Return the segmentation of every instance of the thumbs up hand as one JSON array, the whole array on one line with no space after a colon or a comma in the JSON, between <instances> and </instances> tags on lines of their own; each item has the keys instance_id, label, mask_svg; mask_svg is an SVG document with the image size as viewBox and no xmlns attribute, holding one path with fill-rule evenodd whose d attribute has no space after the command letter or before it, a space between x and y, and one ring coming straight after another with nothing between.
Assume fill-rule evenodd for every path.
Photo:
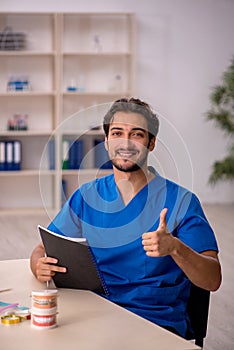
<instances>
[{"instance_id":1,"label":"thumbs up hand","mask_svg":"<svg viewBox=\"0 0 234 350\"><path fill-rule=\"evenodd\" d=\"M143 247L146 252L146 255L152 257L158 257L170 255L173 251L174 247L174 239L175 239L169 232L167 228L166 218L167 212L167 208L165 208L161 211L160 216L160 218L159 225L156 231L144 233L142 236L142 241Z\"/></svg>"}]
</instances>

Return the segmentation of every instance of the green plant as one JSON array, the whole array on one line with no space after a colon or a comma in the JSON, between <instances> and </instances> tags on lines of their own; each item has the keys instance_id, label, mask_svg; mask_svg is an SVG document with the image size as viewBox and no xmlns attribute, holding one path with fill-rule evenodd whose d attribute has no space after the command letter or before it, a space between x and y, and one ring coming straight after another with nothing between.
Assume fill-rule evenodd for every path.
<instances>
[{"instance_id":1,"label":"green plant","mask_svg":"<svg viewBox=\"0 0 234 350\"><path fill-rule=\"evenodd\" d=\"M211 109L206 113L207 120L211 120L215 122L216 125L224 131L230 142L230 146L228 148L228 153L226 157L221 160L215 161L212 168L212 172L209 178L209 183L214 184L221 180L227 180L234 181L234 57L233 57L230 64L226 70L223 74L221 84L214 87L210 96L210 98L212 105Z\"/></svg>"}]
</instances>

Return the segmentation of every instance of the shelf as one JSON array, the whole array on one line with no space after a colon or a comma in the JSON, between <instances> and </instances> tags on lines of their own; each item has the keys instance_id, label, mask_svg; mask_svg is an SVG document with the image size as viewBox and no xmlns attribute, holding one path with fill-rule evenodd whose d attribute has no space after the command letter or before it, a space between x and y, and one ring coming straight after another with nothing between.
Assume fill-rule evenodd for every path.
<instances>
[{"instance_id":1,"label":"shelf","mask_svg":"<svg viewBox=\"0 0 234 350\"><path fill-rule=\"evenodd\" d=\"M0 130L0 136L9 137L19 137L24 136L22 137L33 136L49 136L54 132L51 130L34 130L16 131L6 131Z\"/></svg>"},{"instance_id":2,"label":"shelf","mask_svg":"<svg viewBox=\"0 0 234 350\"><path fill-rule=\"evenodd\" d=\"M36 169L34 170L27 170L9 171L0 171L0 177L4 177L8 176L11 177L18 176L26 176L24 177L33 176L46 176L50 175L52 176L56 175L56 171L54 170L40 170Z\"/></svg>"},{"instance_id":3,"label":"shelf","mask_svg":"<svg viewBox=\"0 0 234 350\"><path fill-rule=\"evenodd\" d=\"M56 92L54 91L35 91L31 90L33 91L23 91L5 92L0 92L0 97L35 97L51 96L55 96Z\"/></svg>"},{"instance_id":4,"label":"shelf","mask_svg":"<svg viewBox=\"0 0 234 350\"><path fill-rule=\"evenodd\" d=\"M111 173L112 169L98 169L91 166L98 166L93 148L96 140L104 140L105 136L102 129L91 130L92 126L101 126L103 116L113 101L124 96L129 97L134 95L135 49L135 14L126 12L112 13L25 13L0 13L0 28L10 27L16 32L24 32L26 36L26 44L22 50L0 50L0 142L19 140L21 144L22 160L20 171L0 171L0 211L6 213L33 213L38 210L51 211L60 209L62 202L62 180L66 181L68 197L80 184ZM78 170L64 170L60 169L63 156L63 141L75 141L80 137L83 142L83 168ZM7 91L9 79L16 81L25 77L29 80L31 91ZM12 131L4 130L9 125L19 125L22 120L27 120L28 130L22 131ZM78 91L66 91L69 86L76 86ZM0 157L6 152L2 145ZM46 170L53 166L55 165L55 170Z\"/></svg>"},{"instance_id":5,"label":"shelf","mask_svg":"<svg viewBox=\"0 0 234 350\"><path fill-rule=\"evenodd\" d=\"M3 216L11 216L34 215L43 215L47 214L49 219L49 217L54 217L56 213L56 211L55 210L46 208L47 209L41 208L35 208L25 207L23 208L0 208L0 217Z\"/></svg>"},{"instance_id":6,"label":"shelf","mask_svg":"<svg viewBox=\"0 0 234 350\"><path fill-rule=\"evenodd\" d=\"M61 133L61 135L66 136L72 135L77 136L81 135L90 136L105 136L103 131L101 130L82 130L66 129L68 130L63 130L59 133Z\"/></svg>"},{"instance_id":7,"label":"shelf","mask_svg":"<svg viewBox=\"0 0 234 350\"><path fill-rule=\"evenodd\" d=\"M79 97L84 96L105 96L109 97L118 96L129 96L130 94L131 93L126 91L121 92L107 91L86 91L82 92L76 91L72 92L68 91L66 91L62 93L64 94L62 95L67 96L75 96Z\"/></svg>"},{"instance_id":8,"label":"shelf","mask_svg":"<svg viewBox=\"0 0 234 350\"><path fill-rule=\"evenodd\" d=\"M94 52L85 52L79 51L81 52L63 52L63 56L75 56L80 57L78 56L85 57L96 57L94 58L103 57L119 57L123 58L124 56L128 57L130 56L130 52Z\"/></svg>"},{"instance_id":9,"label":"shelf","mask_svg":"<svg viewBox=\"0 0 234 350\"><path fill-rule=\"evenodd\" d=\"M24 57L39 56L43 57L44 56L55 56L56 54L56 52L54 51L49 52L37 51L19 50L7 50L9 51L0 50L0 58L3 57Z\"/></svg>"}]
</instances>

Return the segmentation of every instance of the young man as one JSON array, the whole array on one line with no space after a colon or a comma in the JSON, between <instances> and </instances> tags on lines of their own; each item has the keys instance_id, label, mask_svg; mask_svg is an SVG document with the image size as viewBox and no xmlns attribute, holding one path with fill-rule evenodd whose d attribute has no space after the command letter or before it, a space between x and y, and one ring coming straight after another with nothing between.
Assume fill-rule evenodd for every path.
<instances>
[{"instance_id":1,"label":"young man","mask_svg":"<svg viewBox=\"0 0 234 350\"><path fill-rule=\"evenodd\" d=\"M83 185L73 194L53 221L49 226L50 230L66 236L75 237L83 236L87 238L109 291L108 299L157 324L172 330L184 337L190 326L186 308L191 282L200 287L212 291L218 290L221 282L221 269L217 254L218 249L214 234L206 219L198 199L194 194L182 187L162 177L151 167L147 163L149 153L154 150L159 123L158 119L149 106L136 98L116 100L104 117L105 145L113 165L113 174ZM31 270L40 281L49 281L57 272L65 273L66 269L56 264L57 260L50 257L44 257L45 251L41 242L33 252L31 258Z\"/></svg>"}]
</instances>

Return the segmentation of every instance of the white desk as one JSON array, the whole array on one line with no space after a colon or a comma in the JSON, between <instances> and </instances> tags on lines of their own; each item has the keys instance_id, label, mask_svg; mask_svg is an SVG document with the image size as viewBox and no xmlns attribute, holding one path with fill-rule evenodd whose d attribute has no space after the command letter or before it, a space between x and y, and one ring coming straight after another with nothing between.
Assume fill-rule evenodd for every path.
<instances>
[{"instance_id":1,"label":"white desk","mask_svg":"<svg viewBox=\"0 0 234 350\"><path fill-rule=\"evenodd\" d=\"M21 348L25 350L32 350L51 349L62 350L66 349L93 350L122 350L131 349L138 350L188 350L199 349L197 346L169 332L102 298L91 292L78 290L60 289L58 300L58 327L53 329L45 330L34 329L31 325L30 321L24 321L18 324L12 325L6 325L0 324L0 349L14 350ZM45 289L45 285L37 281L30 271L29 264L29 260L18 260L0 261L0 289L7 288L12 288L12 290L0 293L0 300L6 302L18 302L22 305L27 306L31 306L31 291Z\"/></svg>"}]
</instances>

